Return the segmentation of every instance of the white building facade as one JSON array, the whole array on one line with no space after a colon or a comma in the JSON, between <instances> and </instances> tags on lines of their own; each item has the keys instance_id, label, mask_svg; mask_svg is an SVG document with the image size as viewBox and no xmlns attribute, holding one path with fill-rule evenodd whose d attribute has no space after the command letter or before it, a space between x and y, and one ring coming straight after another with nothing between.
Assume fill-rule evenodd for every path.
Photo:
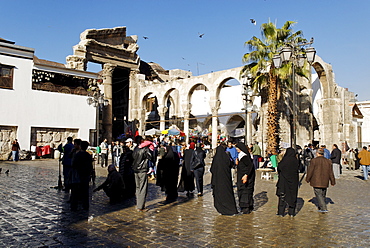
<instances>
[{"instance_id":1,"label":"white building facade","mask_svg":"<svg viewBox=\"0 0 370 248\"><path fill-rule=\"evenodd\" d=\"M86 103L87 96L82 94L76 94L66 87L59 85L55 78L78 78L88 80L88 78L97 78L97 74L69 69L60 64L54 63L47 63L47 61L37 59L34 55L34 49L15 45L14 42L0 40L0 65L1 69L0 82L0 159L6 159L10 151L12 142L17 138L22 150L30 150L31 145L40 146L50 145L52 149L64 141L69 136L89 141L92 130L95 130L96 120L95 109ZM87 89L78 88L80 93Z\"/></svg>"}]
</instances>

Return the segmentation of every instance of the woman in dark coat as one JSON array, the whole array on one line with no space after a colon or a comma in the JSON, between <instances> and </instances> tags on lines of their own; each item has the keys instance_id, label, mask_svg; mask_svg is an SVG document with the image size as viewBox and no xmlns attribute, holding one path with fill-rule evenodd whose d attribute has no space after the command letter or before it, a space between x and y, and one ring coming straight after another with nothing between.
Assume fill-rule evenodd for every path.
<instances>
[{"instance_id":1,"label":"woman in dark coat","mask_svg":"<svg viewBox=\"0 0 370 248\"><path fill-rule=\"evenodd\" d=\"M194 143L189 146L189 149L184 150L182 170L181 171L181 177L178 188L178 191L181 192L187 191L187 196L189 196L191 192L195 190L194 177L193 169L191 165L191 163L194 155L194 151L195 145Z\"/></svg>"},{"instance_id":2,"label":"woman in dark coat","mask_svg":"<svg viewBox=\"0 0 370 248\"><path fill-rule=\"evenodd\" d=\"M236 146L236 148L239 154L238 154L237 175L237 187L238 191L239 205L243 214L249 214L252 212L254 203L253 197L255 180L255 170L248 148L244 144L239 142Z\"/></svg>"},{"instance_id":3,"label":"woman in dark coat","mask_svg":"<svg viewBox=\"0 0 370 248\"><path fill-rule=\"evenodd\" d=\"M135 196L136 187L135 180L134 172L132 168L133 159L132 154L132 150L128 147L123 145L122 149L123 151L120 157L119 168L119 172L124 182L125 187L124 192L123 194L124 198L130 198Z\"/></svg>"},{"instance_id":4,"label":"woman in dark coat","mask_svg":"<svg viewBox=\"0 0 370 248\"><path fill-rule=\"evenodd\" d=\"M285 210L288 204L288 213L291 217L295 215L295 209L297 200L299 177L298 171L299 167L299 162L296 156L295 150L292 148L288 148L283 158L278 165L278 170L279 178L276 186L277 188L276 194L279 198L278 211L277 215L284 216Z\"/></svg>"},{"instance_id":5,"label":"woman in dark coat","mask_svg":"<svg viewBox=\"0 0 370 248\"><path fill-rule=\"evenodd\" d=\"M156 185L160 186L162 191L165 191L166 195L166 201L175 201L178 196L177 190L177 186L179 170L179 158L178 154L175 150L175 147L171 146L166 146L165 149L164 154L158 162L158 166L157 173L158 174Z\"/></svg>"},{"instance_id":6,"label":"woman in dark coat","mask_svg":"<svg viewBox=\"0 0 370 248\"><path fill-rule=\"evenodd\" d=\"M191 166L194 174L196 185L198 193L198 197L202 196L203 194L203 179L205 167L205 163L204 160L206 156L205 152L204 151L201 146L203 145L200 143L199 142L196 146L195 152L193 153L194 157L192 160L192 164ZM197 163L193 163L194 161L198 161L201 163L195 164ZM199 157L197 158L199 159L195 159L195 156Z\"/></svg>"},{"instance_id":7,"label":"woman in dark coat","mask_svg":"<svg viewBox=\"0 0 370 248\"><path fill-rule=\"evenodd\" d=\"M232 182L231 173L231 169L233 165L232 159L226 152L226 146L221 145L216 148L216 152L213 158L211 168L210 170L212 174L211 184L213 191L214 205L217 211L223 215L233 215L238 213L235 200Z\"/></svg>"}]
</instances>

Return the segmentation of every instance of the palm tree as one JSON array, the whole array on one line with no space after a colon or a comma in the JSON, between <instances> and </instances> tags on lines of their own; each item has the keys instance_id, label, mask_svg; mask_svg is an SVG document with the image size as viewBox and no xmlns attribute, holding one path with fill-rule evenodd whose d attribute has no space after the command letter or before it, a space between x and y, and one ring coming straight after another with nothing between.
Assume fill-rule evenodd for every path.
<instances>
[{"instance_id":1,"label":"palm tree","mask_svg":"<svg viewBox=\"0 0 370 248\"><path fill-rule=\"evenodd\" d=\"M275 24L270 21L261 25L262 40L254 36L251 40L244 42L249 47L250 53L243 54L243 62L246 64L241 71L241 76L245 76L247 75L252 78L250 82L254 91L260 93L262 89L267 91L267 100L268 104L267 117L267 136L268 140L267 149L269 150L278 148L279 136L279 129L278 131L279 121L278 102L282 90L292 87L291 78L293 66L291 62L284 64L281 68L276 68L272 62L273 56L279 53L280 49L288 44L298 44L306 41L303 37L302 31L292 32L292 26L296 23L291 21L287 21L282 28L277 28ZM307 77L307 66L300 68L296 68L295 73L299 75Z\"/></svg>"}]
</instances>

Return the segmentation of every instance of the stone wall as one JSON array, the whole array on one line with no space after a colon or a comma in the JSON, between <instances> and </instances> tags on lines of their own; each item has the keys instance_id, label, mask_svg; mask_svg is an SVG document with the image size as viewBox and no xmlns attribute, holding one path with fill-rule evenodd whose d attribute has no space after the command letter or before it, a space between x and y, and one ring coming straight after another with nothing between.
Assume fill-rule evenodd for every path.
<instances>
[{"instance_id":1,"label":"stone wall","mask_svg":"<svg viewBox=\"0 0 370 248\"><path fill-rule=\"evenodd\" d=\"M63 145L66 141L67 137L77 138L78 136L78 129L53 128L37 127L32 127L31 130L31 145L42 146L50 145L51 148L57 148L59 144L63 143Z\"/></svg>"},{"instance_id":2,"label":"stone wall","mask_svg":"<svg viewBox=\"0 0 370 248\"><path fill-rule=\"evenodd\" d=\"M4 160L8 159L8 157L11 151L12 143L16 138L17 136L17 127L13 126L0 126L0 160Z\"/></svg>"}]
</instances>

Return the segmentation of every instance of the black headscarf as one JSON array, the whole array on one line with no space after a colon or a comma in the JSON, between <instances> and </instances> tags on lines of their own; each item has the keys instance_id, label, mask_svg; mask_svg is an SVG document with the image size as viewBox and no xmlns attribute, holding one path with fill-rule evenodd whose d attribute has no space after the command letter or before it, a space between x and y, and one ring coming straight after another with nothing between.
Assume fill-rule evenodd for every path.
<instances>
[{"instance_id":1,"label":"black headscarf","mask_svg":"<svg viewBox=\"0 0 370 248\"><path fill-rule=\"evenodd\" d=\"M239 142L236 144L236 148L237 147L247 155L250 155L249 150L244 143Z\"/></svg>"},{"instance_id":2,"label":"black headscarf","mask_svg":"<svg viewBox=\"0 0 370 248\"><path fill-rule=\"evenodd\" d=\"M231 161L231 157L227 154L225 150L226 148L221 145L216 148L216 152L212 162L211 168L210 170L212 174L211 185L212 185L214 201L214 205L218 212L224 215L232 215L238 213L236 205L232 183L231 174L231 168L232 164Z\"/></svg>"},{"instance_id":3,"label":"black headscarf","mask_svg":"<svg viewBox=\"0 0 370 248\"><path fill-rule=\"evenodd\" d=\"M286 152L282 160L279 162L278 167L279 179L277 183L277 190L276 194L280 197L284 193L286 202L291 206L295 205L297 199L298 187L299 177L298 172L299 166L299 162L296 156L296 151L292 148L287 148Z\"/></svg>"}]
</instances>

